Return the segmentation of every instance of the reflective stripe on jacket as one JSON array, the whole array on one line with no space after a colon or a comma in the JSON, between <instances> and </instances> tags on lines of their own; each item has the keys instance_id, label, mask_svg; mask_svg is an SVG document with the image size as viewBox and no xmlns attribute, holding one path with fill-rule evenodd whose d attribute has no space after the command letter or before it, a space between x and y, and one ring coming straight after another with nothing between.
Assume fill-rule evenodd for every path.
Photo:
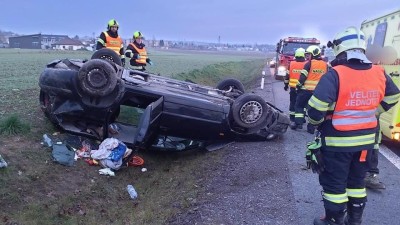
<instances>
[{"instance_id":1,"label":"reflective stripe on jacket","mask_svg":"<svg viewBox=\"0 0 400 225\"><path fill-rule=\"evenodd\" d=\"M345 66L340 65L332 68L337 72L339 80L339 85L338 98L335 109L332 116L332 123L335 129L342 131L350 131L375 128L377 125L377 120L375 114L380 103L383 99L385 94L386 78L383 69L373 65L371 69L365 70L355 70Z\"/></svg>"},{"instance_id":2,"label":"reflective stripe on jacket","mask_svg":"<svg viewBox=\"0 0 400 225\"><path fill-rule=\"evenodd\" d=\"M120 36L119 36L115 38L111 37L107 32L102 32L105 34L106 40L105 47L113 50L120 55L120 51L121 47L123 44L123 42Z\"/></svg>"},{"instance_id":3,"label":"reflective stripe on jacket","mask_svg":"<svg viewBox=\"0 0 400 225\"><path fill-rule=\"evenodd\" d=\"M327 72L327 64L325 61L321 60L313 60L315 59L311 60L311 64L310 69L308 73L306 81L305 80L304 85L305 89L312 91L314 90L322 76L323 75Z\"/></svg>"},{"instance_id":4,"label":"reflective stripe on jacket","mask_svg":"<svg viewBox=\"0 0 400 225\"><path fill-rule=\"evenodd\" d=\"M138 53L140 56L140 58L139 59L135 59L135 62L141 64L146 64L146 61L148 57L147 56L147 52L145 48L144 47L142 48L138 48L135 44L131 43L129 45L133 47Z\"/></svg>"},{"instance_id":5,"label":"reflective stripe on jacket","mask_svg":"<svg viewBox=\"0 0 400 225\"><path fill-rule=\"evenodd\" d=\"M289 66L289 86L295 88L297 84L300 77L301 70L303 69L305 64L306 64L306 61L301 62L293 61L292 61Z\"/></svg>"}]
</instances>

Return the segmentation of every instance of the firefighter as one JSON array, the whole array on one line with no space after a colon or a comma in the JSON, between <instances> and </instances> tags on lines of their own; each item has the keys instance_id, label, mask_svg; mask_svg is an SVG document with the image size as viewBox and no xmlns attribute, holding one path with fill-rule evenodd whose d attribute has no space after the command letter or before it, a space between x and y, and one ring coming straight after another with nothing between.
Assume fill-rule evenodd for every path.
<instances>
[{"instance_id":1,"label":"firefighter","mask_svg":"<svg viewBox=\"0 0 400 225\"><path fill-rule=\"evenodd\" d=\"M299 81L296 86L297 90L297 97L295 107L295 124L292 124L291 128L295 130L298 129L302 129L303 123L305 122L304 117L304 109L306 106L308 101L312 95L314 90L320 79L322 75L326 73L328 68L327 64L321 57L321 49L315 45L311 45L306 50L306 54L309 54L310 60L305 65L302 71L300 76ZM310 133L314 133L314 126L307 124L307 131Z\"/></svg>"},{"instance_id":2,"label":"firefighter","mask_svg":"<svg viewBox=\"0 0 400 225\"><path fill-rule=\"evenodd\" d=\"M150 64L148 65L153 65L152 61L150 59L147 54L146 47L145 49L145 44L143 44L143 38L144 38L141 32L139 31L135 31L133 37L133 42L129 44L125 53L125 56L131 58L130 61L130 65L134 67L141 67L140 70L145 70L146 63Z\"/></svg>"},{"instance_id":3,"label":"firefighter","mask_svg":"<svg viewBox=\"0 0 400 225\"><path fill-rule=\"evenodd\" d=\"M389 76L385 74L383 69L372 64L365 56L365 36L357 27L349 27L337 34L332 42L328 42L328 47L332 47L336 58L331 63L333 67L321 79L308 103L307 109L310 123L317 126L320 135L319 140L320 145L307 149L311 154L310 159L313 170L319 173L319 182L323 189L323 199L326 217L314 219L314 225L361 225L362 216L367 200L367 196L364 180L371 154L374 147L378 123L375 113L387 111L398 102L400 92ZM346 207L348 212L345 218Z\"/></svg>"},{"instance_id":4,"label":"firefighter","mask_svg":"<svg viewBox=\"0 0 400 225\"><path fill-rule=\"evenodd\" d=\"M112 19L108 22L107 27L107 31L101 33L99 38L97 42L96 49L97 50L104 48L108 48L113 50L118 54L120 55L123 67L125 64L125 62L124 47L122 38L118 35L119 24L118 23L115 19Z\"/></svg>"},{"instance_id":5,"label":"firefighter","mask_svg":"<svg viewBox=\"0 0 400 225\"><path fill-rule=\"evenodd\" d=\"M303 69L306 62L305 59L305 49L303 48L298 48L295 52L295 61L292 61L289 65L286 76L284 82L284 90L286 91L290 88L290 93L289 91L290 98L289 113L292 124L294 124L295 114L295 104L297 96L296 86L298 82L300 75L301 70Z\"/></svg>"}]
</instances>

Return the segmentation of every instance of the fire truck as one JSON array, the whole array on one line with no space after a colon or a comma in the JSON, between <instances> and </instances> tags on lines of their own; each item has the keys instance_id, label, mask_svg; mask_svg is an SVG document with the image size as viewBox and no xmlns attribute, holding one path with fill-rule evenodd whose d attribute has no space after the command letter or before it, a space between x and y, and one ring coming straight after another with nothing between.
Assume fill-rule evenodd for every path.
<instances>
[{"instance_id":1,"label":"fire truck","mask_svg":"<svg viewBox=\"0 0 400 225\"><path fill-rule=\"evenodd\" d=\"M306 49L311 45L320 45L320 41L318 39L314 38L291 37L281 39L277 44L276 51L276 57L275 74L275 79L279 80L283 80L286 75L286 72L288 68L290 61L292 61L296 58L294 58L295 50L299 48L303 48Z\"/></svg>"},{"instance_id":2,"label":"fire truck","mask_svg":"<svg viewBox=\"0 0 400 225\"><path fill-rule=\"evenodd\" d=\"M366 56L374 63L382 66L387 74L391 76L392 80L400 87L400 80L399 76L400 66L400 10L397 11L366 20L361 25L361 29L365 35L365 39L367 43ZM400 102L387 112L383 113L380 117L380 126L383 136L391 140L400 141Z\"/></svg>"}]
</instances>

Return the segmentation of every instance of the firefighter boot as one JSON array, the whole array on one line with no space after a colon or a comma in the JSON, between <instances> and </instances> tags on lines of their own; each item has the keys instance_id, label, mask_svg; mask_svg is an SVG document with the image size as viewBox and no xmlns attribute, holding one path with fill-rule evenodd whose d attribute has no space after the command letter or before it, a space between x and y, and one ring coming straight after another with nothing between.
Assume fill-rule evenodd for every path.
<instances>
[{"instance_id":1,"label":"firefighter boot","mask_svg":"<svg viewBox=\"0 0 400 225\"><path fill-rule=\"evenodd\" d=\"M366 198L357 199L349 197L349 201L347 204L347 214L345 218L345 225L361 225L363 212L365 207Z\"/></svg>"},{"instance_id":2,"label":"firefighter boot","mask_svg":"<svg viewBox=\"0 0 400 225\"><path fill-rule=\"evenodd\" d=\"M365 178L365 182L366 188L373 189L386 189L385 184L379 181L378 174L374 173L370 173L368 171Z\"/></svg>"},{"instance_id":3,"label":"firefighter boot","mask_svg":"<svg viewBox=\"0 0 400 225\"><path fill-rule=\"evenodd\" d=\"M324 218L320 218L320 217L314 219L314 225L344 225L344 219L345 211L335 211L325 210L326 215L325 216Z\"/></svg>"}]
</instances>

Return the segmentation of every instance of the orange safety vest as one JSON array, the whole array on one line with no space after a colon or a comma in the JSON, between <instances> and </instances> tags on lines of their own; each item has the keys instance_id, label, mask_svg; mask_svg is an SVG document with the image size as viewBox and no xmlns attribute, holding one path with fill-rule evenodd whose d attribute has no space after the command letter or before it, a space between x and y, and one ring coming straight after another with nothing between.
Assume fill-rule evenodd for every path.
<instances>
[{"instance_id":1,"label":"orange safety vest","mask_svg":"<svg viewBox=\"0 0 400 225\"><path fill-rule=\"evenodd\" d=\"M370 129L377 126L377 120L375 114L378 106L379 106L385 95L385 90L386 78L384 74L384 70L378 66L372 66L372 68L368 70L355 70L345 66L341 65L332 68L338 73L339 83L338 98L332 117L332 123L335 129L342 131L350 131L364 129Z\"/></svg>"},{"instance_id":2,"label":"orange safety vest","mask_svg":"<svg viewBox=\"0 0 400 225\"><path fill-rule=\"evenodd\" d=\"M289 86L293 88L295 88L297 84L300 77L301 71L306 63L306 61L302 62L292 61L289 65Z\"/></svg>"},{"instance_id":3,"label":"orange safety vest","mask_svg":"<svg viewBox=\"0 0 400 225\"><path fill-rule=\"evenodd\" d=\"M106 40L105 47L113 50L117 53L120 54L120 50L123 43L123 42L120 36L119 36L116 38L111 37L107 32L102 32L105 34Z\"/></svg>"},{"instance_id":4,"label":"orange safety vest","mask_svg":"<svg viewBox=\"0 0 400 225\"><path fill-rule=\"evenodd\" d=\"M128 44L133 47L138 53L140 56L140 58L135 60L136 62L137 63L142 64L146 64L146 61L148 57L147 56L147 52L145 48L144 47L141 49L137 47L132 43Z\"/></svg>"},{"instance_id":5,"label":"orange safety vest","mask_svg":"<svg viewBox=\"0 0 400 225\"><path fill-rule=\"evenodd\" d=\"M311 63L310 70L308 74L307 78L304 84L305 89L312 91L314 90L322 76L323 75L327 72L327 64L325 61L321 60L314 60L314 59L310 61Z\"/></svg>"}]
</instances>

